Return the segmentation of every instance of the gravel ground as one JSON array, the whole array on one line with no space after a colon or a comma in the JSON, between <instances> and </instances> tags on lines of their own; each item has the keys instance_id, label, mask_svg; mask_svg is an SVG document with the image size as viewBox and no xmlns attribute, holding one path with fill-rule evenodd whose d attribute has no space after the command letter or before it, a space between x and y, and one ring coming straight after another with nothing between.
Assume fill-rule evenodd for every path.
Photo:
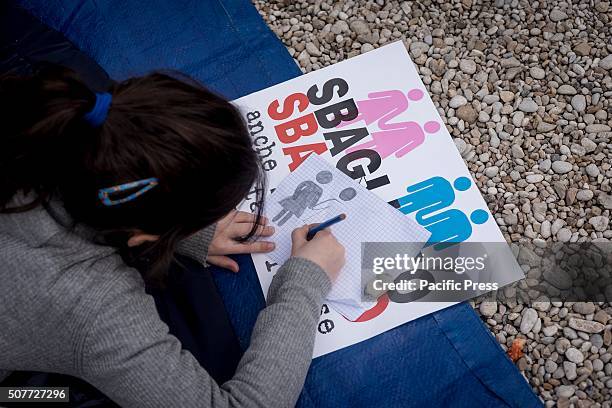
<instances>
[{"instance_id":1,"label":"gravel ground","mask_svg":"<svg viewBox=\"0 0 612 408\"><path fill-rule=\"evenodd\" d=\"M257 8L306 73L399 39L405 42L427 88L508 242L576 242L611 239L612 178L612 8L609 1L598 0L569 2L509 0L331 1L254 0ZM475 302L475 307L503 348L508 349L516 338L526 338L525 355L515 363L547 406L612 407L612 303L536 303L528 307L512 302Z\"/></svg>"}]
</instances>

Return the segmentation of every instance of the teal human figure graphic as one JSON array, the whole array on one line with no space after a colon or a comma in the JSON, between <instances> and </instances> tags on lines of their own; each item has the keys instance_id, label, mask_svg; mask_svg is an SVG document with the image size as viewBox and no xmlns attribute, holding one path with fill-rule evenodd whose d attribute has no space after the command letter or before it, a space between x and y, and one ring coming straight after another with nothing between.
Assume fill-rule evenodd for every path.
<instances>
[{"instance_id":1,"label":"teal human figure graphic","mask_svg":"<svg viewBox=\"0 0 612 408\"><path fill-rule=\"evenodd\" d=\"M440 250L464 241L470 237L473 231L472 224L484 224L488 219L488 214L485 210L479 209L472 212L469 219L464 212L456 209L448 209L437 214L431 215L424 219L424 223L418 222L432 234L425 247L433 245L435 250Z\"/></svg>"},{"instance_id":2,"label":"teal human figure graphic","mask_svg":"<svg viewBox=\"0 0 612 408\"><path fill-rule=\"evenodd\" d=\"M424 219L427 215L439 210L443 209L447 207L453 203L456 197L454 192L451 188L449 193L448 191L448 196L452 196L452 198L448 197L445 201L439 203L420 210L416 214L416 220L420 223L425 223ZM458 178L453 182L453 186L455 190L460 191L466 191L470 188L472 183L470 179L462 176Z\"/></svg>"},{"instance_id":3,"label":"teal human figure graphic","mask_svg":"<svg viewBox=\"0 0 612 408\"><path fill-rule=\"evenodd\" d=\"M455 180L453 185L443 177L436 176L429 179L407 187L408 195L402 197L397 200L400 207L400 211L405 214L416 212L417 222L421 223L420 219L427 214L443 209L451 205L455 199L455 194L454 189L461 191L466 191L471 185L470 179L466 177L460 177Z\"/></svg>"},{"instance_id":4,"label":"teal human figure graphic","mask_svg":"<svg viewBox=\"0 0 612 408\"><path fill-rule=\"evenodd\" d=\"M407 187L407 195L394 200L390 203L405 214L415 213L415 218L417 222L431 232L431 236L426 246L434 245L434 249L438 250L466 240L473 233L472 224L484 224L488 219L488 213L481 209L474 210L469 217L463 212L457 209L447 209L454 203L456 196L454 191L466 191L471 187L472 183L468 177L459 177L451 183L443 177L436 176Z\"/></svg>"}]
</instances>

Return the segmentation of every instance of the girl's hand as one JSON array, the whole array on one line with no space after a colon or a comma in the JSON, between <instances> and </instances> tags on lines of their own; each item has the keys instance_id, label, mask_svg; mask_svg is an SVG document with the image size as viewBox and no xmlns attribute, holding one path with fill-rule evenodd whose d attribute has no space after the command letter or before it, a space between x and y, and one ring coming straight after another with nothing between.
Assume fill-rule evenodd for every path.
<instances>
[{"instance_id":1,"label":"girl's hand","mask_svg":"<svg viewBox=\"0 0 612 408\"><path fill-rule=\"evenodd\" d=\"M341 270L345 263L345 248L337 240L328 228L317 233L311 241L306 240L308 230L316 224L308 225L295 229L292 234L292 251L291 255L294 257L299 257L307 259L319 265L325 271L332 282L336 280Z\"/></svg>"},{"instance_id":2,"label":"girl's hand","mask_svg":"<svg viewBox=\"0 0 612 408\"><path fill-rule=\"evenodd\" d=\"M214 236L208 251L207 261L211 264L226 268L234 272L238 272L239 268L237 263L226 255L234 254L257 253L263 253L272 251L275 247L273 242L257 241L240 242L236 239L247 235L251 230L256 222L256 215L240 211L234 210L218 222L216 227ZM258 237L270 237L274 232L274 228L266 225L268 219L260 218L256 235Z\"/></svg>"}]
</instances>

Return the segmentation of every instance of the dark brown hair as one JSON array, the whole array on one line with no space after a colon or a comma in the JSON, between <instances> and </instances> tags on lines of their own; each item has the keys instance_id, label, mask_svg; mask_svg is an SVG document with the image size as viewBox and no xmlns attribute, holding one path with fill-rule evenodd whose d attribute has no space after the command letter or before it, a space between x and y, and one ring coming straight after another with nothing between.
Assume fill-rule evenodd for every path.
<instances>
[{"instance_id":1,"label":"dark brown hair","mask_svg":"<svg viewBox=\"0 0 612 408\"><path fill-rule=\"evenodd\" d=\"M124 249L129 235L137 230L160 236L160 240L143 248L152 262L151 277L158 278L163 275L180 240L220 219L241 202L253 186L257 186L260 213L264 179L258 158L252 147L249 134L238 110L225 100L190 79L167 73L156 73L116 83L109 92L114 96L106 120L99 128L94 128L82 119L95 103L95 95L73 72L57 66L46 66L35 75L27 77L0 76L0 114L2 118L2 130L0 136L0 212L23 212L42 204L56 194L75 221L85 223L102 233L110 243ZM99 189L153 177L159 179L159 185L133 201L114 206L105 206L98 197ZM34 194L33 202L19 207L11 207L12 198L20 191ZM254 230L245 239L251 238Z\"/></svg>"}]
</instances>

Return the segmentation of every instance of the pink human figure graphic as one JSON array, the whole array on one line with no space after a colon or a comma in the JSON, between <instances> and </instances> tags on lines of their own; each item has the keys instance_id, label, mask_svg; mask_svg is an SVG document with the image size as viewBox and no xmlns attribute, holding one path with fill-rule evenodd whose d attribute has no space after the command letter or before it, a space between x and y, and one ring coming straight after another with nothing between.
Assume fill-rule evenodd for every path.
<instances>
[{"instance_id":1,"label":"pink human figure graphic","mask_svg":"<svg viewBox=\"0 0 612 408\"><path fill-rule=\"evenodd\" d=\"M423 128L416 122L402 122L394 124L397 127L372 133L372 140L353 146L346 150L349 153L359 150L366 149L372 149L379 153L382 159L394 154L399 159L420 145L425 141L426 134L436 133L440 128L440 124L435 121L430 121L426 122Z\"/></svg>"},{"instance_id":2,"label":"pink human figure graphic","mask_svg":"<svg viewBox=\"0 0 612 408\"><path fill-rule=\"evenodd\" d=\"M398 124L388 122L408 109L409 101L417 101L423 98L424 92L416 88L411 90L406 94L399 90L392 90L368 93L368 99L356 102L359 113L357 117L350 121L340 123L337 127L338 128L361 121L365 121L366 126L378 121L378 129L394 129Z\"/></svg>"}]
</instances>

